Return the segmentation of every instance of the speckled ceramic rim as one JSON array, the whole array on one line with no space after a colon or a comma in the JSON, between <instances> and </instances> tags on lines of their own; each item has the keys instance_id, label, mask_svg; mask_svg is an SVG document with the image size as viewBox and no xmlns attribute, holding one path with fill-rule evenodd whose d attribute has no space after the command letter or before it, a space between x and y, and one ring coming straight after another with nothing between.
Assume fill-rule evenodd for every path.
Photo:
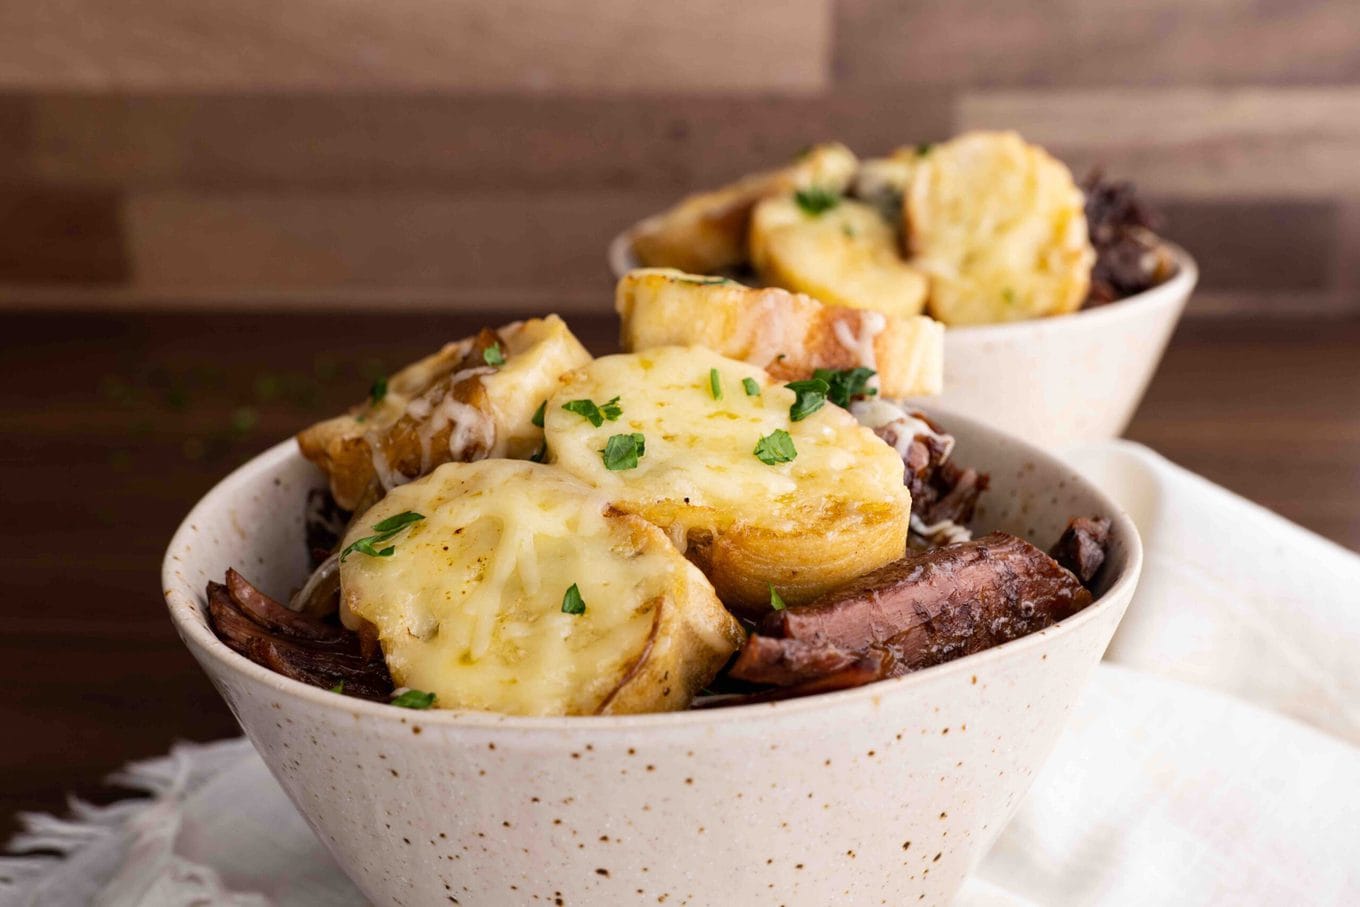
<instances>
[{"instance_id":1,"label":"speckled ceramic rim","mask_svg":"<svg viewBox=\"0 0 1360 907\"><path fill-rule=\"evenodd\" d=\"M1097 328L1104 321L1114 322L1126 316L1132 317L1136 310L1147 306L1174 305L1187 298L1198 280L1198 267L1192 256L1177 244L1163 241L1177 263L1177 272L1170 279L1150 289L1114 302L1080 310L1068 315L996 324L949 327L949 333L959 337L983 341L1001 338L1024 326L1043 325L1047 327L1066 325ZM616 279L631 270L642 266L631 249L631 235L644 221L616 236L610 243L607 254L610 267Z\"/></svg>"},{"instance_id":2,"label":"speckled ceramic rim","mask_svg":"<svg viewBox=\"0 0 1360 907\"><path fill-rule=\"evenodd\" d=\"M764 716L773 717L831 709L862 699L906 695L926 677L936 678L947 672L981 672L986 663L1043 644L1046 637L1078 627L1132 592L1142 568L1142 544L1131 518L1111 499L1061 460L1025 442L981 425L978 421L942 410L932 410L944 423L966 424L1013 446L1037 464L1067 474L1097 501L1102 512L1112 515L1115 532L1128 540L1128 557L1123 571L1097 600L1078 613L1042 631L939 666L857 688L784 701L725 708L615 716L530 717L471 711L433 710L421 714L423 722L459 727L531 732L591 729L600 732L749 723ZM410 717L408 712L383 704L335 694L277 674L232 651L214 635L203 618L204 605L179 593L172 559L195 539L191 524L207 524L208 503L244 494L261 473L274 474L285 460L301 456L291 438L248 461L212 488L181 523L171 540L162 564L162 585L173 622L188 645L218 662L225 670L251 678L275 689L279 695L304 699L317 709L339 709L396 724Z\"/></svg>"}]
</instances>

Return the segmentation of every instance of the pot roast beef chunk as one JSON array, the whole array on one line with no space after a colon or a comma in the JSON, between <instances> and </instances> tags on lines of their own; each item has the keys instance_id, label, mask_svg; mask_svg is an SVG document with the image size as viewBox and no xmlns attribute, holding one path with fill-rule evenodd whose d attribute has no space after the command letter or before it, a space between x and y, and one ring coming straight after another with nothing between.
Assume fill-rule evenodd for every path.
<instances>
[{"instance_id":1,"label":"pot roast beef chunk","mask_svg":"<svg viewBox=\"0 0 1360 907\"><path fill-rule=\"evenodd\" d=\"M902 455L905 467L904 481L912 497L913 528L919 533L921 529L952 523L961 529L972 519L979 497L989 484L988 476L968 467L961 467L950 460L955 440L922 412L903 409L901 417L877 424L873 429L877 435ZM939 542L962 540L945 536Z\"/></svg>"},{"instance_id":2,"label":"pot roast beef chunk","mask_svg":"<svg viewBox=\"0 0 1360 907\"><path fill-rule=\"evenodd\" d=\"M206 589L210 624L216 635L230 648L269 670L308 684L375 701L387 701L395 688L380 652L365 653L358 634L349 631L339 625L290 611L258 590L233 570L228 570L226 584L210 582Z\"/></svg>"},{"instance_id":3,"label":"pot roast beef chunk","mask_svg":"<svg viewBox=\"0 0 1360 907\"><path fill-rule=\"evenodd\" d=\"M1070 521L1064 533L1050 551L1050 555L1060 564L1078 577L1084 585L1089 586L1105 561L1111 523L1110 519L1099 517L1077 517Z\"/></svg>"},{"instance_id":4,"label":"pot roast beef chunk","mask_svg":"<svg viewBox=\"0 0 1360 907\"><path fill-rule=\"evenodd\" d=\"M1078 611L1093 599L1077 578L1035 546L1010 534L995 532L978 539L910 555L807 604L768 614L760 628L761 634L864 653L874 646L889 650L897 663L895 670L912 670L947 661L1031 633Z\"/></svg>"},{"instance_id":5,"label":"pot roast beef chunk","mask_svg":"<svg viewBox=\"0 0 1360 907\"><path fill-rule=\"evenodd\" d=\"M1098 169L1089 175L1083 185L1089 237L1097 256L1092 272L1087 305L1107 303L1141 292L1168 279L1175 270L1174 261L1154 231L1160 228L1160 217L1139 200L1133 183L1107 180Z\"/></svg>"},{"instance_id":6,"label":"pot roast beef chunk","mask_svg":"<svg viewBox=\"0 0 1360 907\"><path fill-rule=\"evenodd\" d=\"M918 509L916 495L913 491L913 513L919 513L924 524L931 525L946 521L965 526L972 519L980 496L989 486L989 476L969 467L961 467L950 461L944 461L932 472L924 485L921 504Z\"/></svg>"}]
</instances>

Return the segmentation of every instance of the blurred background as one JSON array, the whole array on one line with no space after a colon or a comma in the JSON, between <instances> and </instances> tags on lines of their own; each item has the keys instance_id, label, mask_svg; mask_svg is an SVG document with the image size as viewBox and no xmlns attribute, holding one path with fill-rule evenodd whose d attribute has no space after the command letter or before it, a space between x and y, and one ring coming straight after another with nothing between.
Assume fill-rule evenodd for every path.
<instances>
[{"instance_id":1,"label":"blurred background","mask_svg":"<svg viewBox=\"0 0 1360 907\"><path fill-rule=\"evenodd\" d=\"M1079 178L1092 166L1135 181L1166 216L1166 233L1198 257L1203 279L1129 436L1348 547L1360 549L1360 4L1350 0L955 2L693 0L682 7L615 0L475 3L452 0L246 0L208 5L153 0L0 2L0 472L10 518L0 533L0 571L8 585L0 670L8 742L0 750L0 824L19 808L57 808L68 789L92 794L101 776L127 759L159 754L173 741L234 734L234 722L172 634L156 585L160 555L178 519L215 480L260 449L363 396L371 379L483 323L551 309L563 313L597 353L614 343L605 244L621 228L683 194L780 161L813 141L836 137L866 155L979 127L1014 127L1070 163Z\"/></svg>"}]
</instances>

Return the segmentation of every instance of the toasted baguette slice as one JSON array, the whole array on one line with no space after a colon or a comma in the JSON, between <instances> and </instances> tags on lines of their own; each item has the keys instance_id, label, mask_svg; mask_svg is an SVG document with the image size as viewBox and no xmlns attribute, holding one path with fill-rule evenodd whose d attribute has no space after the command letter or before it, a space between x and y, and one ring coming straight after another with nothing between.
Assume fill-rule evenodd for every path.
<instances>
[{"instance_id":1,"label":"toasted baguette slice","mask_svg":"<svg viewBox=\"0 0 1360 907\"><path fill-rule=\"evenodd\" d=\"M542 431L531 423L534 411L556 388L560 375L589 361L591 357L558 316L518 322L446 345L440 351L405 368L390 377L382 400L354 405L347 414L315 424L296 436L303 455L326 471L336 503L348 510L362 509L387 490L425 474L441 463L494 457L529 457L541 447ZM495 345L505 360L499 367L488 363L484 351Z\"/></svg>"},{"instance_id":2,"label":"toasted baguette slice","mask_svg":"<svg viewBox=\"0 0 1360 907\"><path fill-rule=\"evenodd\" d=\"M757 202L768 196L814 186L838 194L844 191L855 174L858 159L843 145L833 143L816 146L782 169L747 176L722 188L689 196L672 208L639 224L631 234L633 250L643 265L674 267L694 272L707 273L740 265L746 260L746 239L751 211Z\"/></svg>"},{"instance_id":3,"label":"toasted baguette slice","mask_svg":"<svg viewBox=\"0 0 1360 907\"><path fill-rule=\"evenodd\" d=\"M927 278L904 261L899 248L896 230L869 204L842 198L834 207L815 213L806 212L792 194L765 198L755 207L750 227L750 257L763 283L807 294L830 305L866 309L900 317L918 316L924 308L927 294Z\"/></svg>"},{"instance_id":4,"label":"toasted baguette slice","mask_svg":"<svg viewBox=\"0 0 1360 907\"><path fill-rule=\"evenodd\" d=\"M637 517L615 512L601 493L559 469L523 461L489 460L442 465L428 476L391 491L347 534L346 546L374 532L374 525L407 512L422 515L378 546L394 550L378 558L356 551L341 560L341 592L347 613L375 627L390 671L396 683L436 694L435 707L533 715L614 714L682 709L714 677L744 636L701 573L678 552L659 529ZM575 585L585 608L572 614L568 590Z\"/></svg>"},{"instance_id":5,"label":"toasted baguette slice","mask_svg":"<svg viewBox=\"0 0 1360 907\"><path fill-rule=\"evenodd\" d=\"M902 317L859 309L825 305L810 297L776 288L756 289L723 279L699 277L668 269L638 269L622 277L616 289L616 308L621 318L621 344L627 352L668 345L698 345L760 367L781 379L806 378L819 368L840 370L864 365L877 371L878 393L889 398L938 394L943 382L943 325L923 316Z\"/></svg>"},{"instance_id":6,"label":"toasted baguette slice","mask_svg":"<svg viewBox=\"0 0 1360 907\"><path fill-rule=\"evenodd\" d=\"M935 147L915 167L903 206L911 263L931 275L929 312L945 324L960 325L1011 321L1073 312L1086 298L1095 253L1088 239L1082 195L1066 166L1012 132L971 132Z\"/></svg>"},{"instance_id":7,"label":"toasted baguette slice","mask_svg":"<svg viewBox=\"0 0 1360 907\"><path fill-rule=\"evenodd\" d=\"M572 373L547 406L545 423L550 461L596 487L618 508L659 525L702 568L727 606L742 615L757 616L770 608L771 585L788 604L799 603L903 555L910 516L910 496L903 484L903 462L896 452L842 409L829 403L799 421L790 420L795 394L763 370L698 347L663 347L640 353L604 357ZM603 456L612 435L642 435L643 452L631 469ZM597 425L563 406L574 400L608 401L616 396L622 413ZM789 462L768 462L757 455L757 445L778 430L787 432L797 454ZM757 393L747 392L743 379L752 379Z\"/></svg>"}]
</instances>

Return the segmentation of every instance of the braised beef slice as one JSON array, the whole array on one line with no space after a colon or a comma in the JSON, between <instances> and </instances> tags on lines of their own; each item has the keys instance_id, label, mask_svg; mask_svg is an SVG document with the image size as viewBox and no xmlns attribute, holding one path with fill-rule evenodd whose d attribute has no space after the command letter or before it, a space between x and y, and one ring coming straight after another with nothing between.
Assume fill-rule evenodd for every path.
<instances>
[{"instance_id":1,"label":"braised beef slice","mask_svg":"<svg viewBox=\"0 0 1360 907\"><path fill-rule=\"evenodd\" d=\"M829 644L751 634L727 672L728 676L738 680L767 685L787 686L826 676L854 665L860 658L859 654Z\"/></svg>"},{"instance_id":2,"label":"braised beef slice","mask_svg":"<svg viewBox=\"0 0 1360 907\"><path fill-rule=\"evenodd\" d=\"M1093 600L1077 578L1043 552L1021 539L998 531L981 538L911 555L864 576L810 603L770 614L760 626L760 634L862 652L880 646L892 654L899 670L913 670L957 658L1036 631L1077 611Z\"/></svg>"},{"instance_id":3,"label":"braised beef slice","mask_svg":"<svg viewBox=\"0 0 1360 907\"><path fill-rule=\"evenodd\" d=\"M905 672L899 669L890 651L880 648L872 648L846 665L819 676L812 677L787 685L737 695L717 697L698 701L695 708L712 708L754 704L794 698L862 686Z\"/></svg>"},{"instance_id":4,"label":"braised beef slice","mask_svg":"<svg viewBox=\"0 0 1360 907\"><path fill-rule=\"evenodd\" d=\"M290 638L321 642L335 642L342 639L346 631L338 625L330 624L290 610L258 590L233 569L226 570L226 584L232 600L255 622L265 628Z\"/></svg>"},{"instance_id":5,"label":"braised beef slice","mask_svg":"<svg viewBox=\"0 0 1360 907\"><path fill-rule=\"evenodd\" d=\"M228 570L228 584L208 583L207 594L210 625L218 637L234 651L275 672L311 685L331 689L342 683L345 694L378 701L387 701L394 686L380 652L365 654L359 636L336 624L289 611L251 585L234 570Z\"/></svg>"},{"instance_id":6,"label":"braised beef slice","mask_svg":"<svg viewBox=\"0 0 1360 907\"><path fill-rule=\"evenodd\" d=\"M1060 564L1079 578L1083 584L1089 586L1105 561L1111 526L1110 519L1099 517L1077 517L1070 521L1063 534L1050 551L1050 555Z\"/></svg>"}]
</instances>

